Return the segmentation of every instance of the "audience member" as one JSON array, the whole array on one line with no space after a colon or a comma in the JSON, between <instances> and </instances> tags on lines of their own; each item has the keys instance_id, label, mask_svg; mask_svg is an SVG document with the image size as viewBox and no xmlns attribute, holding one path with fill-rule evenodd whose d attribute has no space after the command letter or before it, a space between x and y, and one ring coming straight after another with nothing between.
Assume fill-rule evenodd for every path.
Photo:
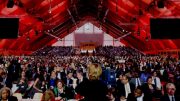
<instances>
[{"instance_id":1,"label":"audience member","mask_svg":"<svg viewBox=\"0 0 180 101\"><path fill-rule=\"evenodd\" d=\"M12 93L10 89L6 87L4 87L0 89L0 99L1 97L0 101L18 101L17 97L12 96Z\"/></svg>"},{"instance_id":2,"label":"audience member","mask_svg":"<svg viewBox=\"0 0 180 101\"><path fill-rule=\"evenodd\" d=\"M180 97L179 96L175 94L176 88L174 84L173 83L169 83L165 85L167 86L166 87L167 93L161 97L161 101L180 101Z\"/></svg>"},{"instance_id":3,"label":"audience member","mask_svg":"<svg viewBox=\"0 0 180 101\"><path fill-rule=\"evenodd\" d=\"M127 101L149 101L145 95L144 94L141 87L139 86L133 91L135 92L130 93L128 96Z\"/></svg>"}]
</instances>

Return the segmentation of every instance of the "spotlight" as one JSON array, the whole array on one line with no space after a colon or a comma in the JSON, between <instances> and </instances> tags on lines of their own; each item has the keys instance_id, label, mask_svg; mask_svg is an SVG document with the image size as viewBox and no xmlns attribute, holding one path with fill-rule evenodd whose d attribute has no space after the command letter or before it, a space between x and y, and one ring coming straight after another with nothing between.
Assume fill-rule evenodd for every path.
<instances>
[{"instance_id":1,"label":"spotlight","mask_svg":"<svg viewBox=\"0 0 180 101\"><path fill-rule=\"evenodd\" d=\"M8 8L13 8L14 4L14 0L8 0L7 7Z\"/></svg>"}]
</instances>

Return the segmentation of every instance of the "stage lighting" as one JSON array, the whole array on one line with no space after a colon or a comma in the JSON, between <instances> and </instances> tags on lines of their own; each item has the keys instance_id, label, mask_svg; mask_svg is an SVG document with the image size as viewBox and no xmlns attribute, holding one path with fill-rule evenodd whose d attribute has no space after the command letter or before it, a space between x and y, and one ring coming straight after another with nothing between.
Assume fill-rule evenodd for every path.
<instances>
[{"instance_id":1,"label":"stage lighting","mask_svg":"<svg viewBox=\"0 0 180 101\"><path fill-rule=\"evenodd\" d=\"M7 7L8 8L13 8L14 4L14 0L8 0Z\"/></svg>"}]
</instances>

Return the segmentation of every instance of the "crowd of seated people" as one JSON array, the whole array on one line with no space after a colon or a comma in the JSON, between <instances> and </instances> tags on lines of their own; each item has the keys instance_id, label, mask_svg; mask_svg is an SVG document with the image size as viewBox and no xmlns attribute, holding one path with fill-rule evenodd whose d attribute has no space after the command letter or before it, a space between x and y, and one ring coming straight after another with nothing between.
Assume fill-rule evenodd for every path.
<instances>
[{"instance_id":1,"label":"crowd of seated people","mask_svg":"<svg viewBox=\"0 0 180 101\"><path fill-rule=\"evenodd\" d=\"M121 46L117 47L109 46L99 46L94 49L93 54L97 56L107 56L113 58L111 57L120 56L128 56L130 55L135 56L139 56L141 53L141 55L143 54L138 51L129 47L125 47ZM76 52L77 50L71 46L48 46L44 47L36 51L31 55L35 56L72 56L77 55ZM88 49L87 52L84 54L82 54L83 56L86 55L87 57L88 53Z\"/></svg>"},{"instance_id":2,"label":"crowd of seated people","mask_svg":"<svg viewBox=\"0 0 180 101\"><path fill-rule=\"evenodd\" d=\"M32 55L37 56L35 55L42 56L70 56L74 54L74 49L70 46L47 46L45 47L44 47L34 52Z\"/></svg>"},{"instance_id":3,"label":"crowd of seated people","mask_svg":"<svg viewBox=\"0 0 180 101\"><path fill-rule=\"evenodd\" d=\"M179 97L180 95L180 59L169 56L151 56L143 55L137 51L133 49L128 48L124 47L117 47L107 46L105 47L99 47L102 49L98 49L97 56L72 56L58 55L57 50L50 54L57 54L56 56L48 55L48 53L44 56L33 56L1 56L0 61L0 88L9 87L12 91L13 84L17 84L17 90L13 93L20 93L24 99L31 98L37 93L41 93L49 95L45 92L50 92L52 99L58 101L66 101L70 99L76 99L80 101L146 101L180 101ZM110 54L108 49L112 49ZM2 94L0 91L0 97ZM42 98L47 98L43 96ZM109 53L110 57L107 53Z\"/></svg>"},{"instance_id":4,"label":"crowd of seated people","mask_svg":"<svg viewBox=\"0 0 180 101\"><path fill-rule=\"evenodd\" d=\"M141 54L143 54L138 51L129 47L125 47L121 46L117 47L109 46L98 46L100 47L96 47L95 52L98 57L98 55L102 56L100 55L112 57L119 56L127 56L132 55L133 56L137 56Z\"/></svg>"}]
</instances>

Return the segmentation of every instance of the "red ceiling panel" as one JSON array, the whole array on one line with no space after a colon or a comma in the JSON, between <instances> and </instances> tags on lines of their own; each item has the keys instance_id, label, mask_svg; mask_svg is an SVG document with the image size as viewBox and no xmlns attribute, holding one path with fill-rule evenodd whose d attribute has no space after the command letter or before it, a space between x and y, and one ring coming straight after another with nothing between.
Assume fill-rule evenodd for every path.
<instances>
[{"instance_id":1,"label":"red ceiling panel","mask_svg":"<svg viewBox=\"0 0 180 101\"><path fill-rule=\"evenodd\" d=\"M20 0L24 6L19 8L19 4L15 4L13 8L6 8L7 0L0 0L0 16L7 17L20 17L19 29L19 33L20 37L17 39L0 39L0 48L8 50L35 50L42 47L46 44L52 44L57 39L50 38L42 33L45 30L50 29L62 23L68 19L70 19L70 16L67 11L67 8L69 8L70 0ZM179 42L180 40L152 40L150 39L146 40L147 37L150 38L150 32L149 19L152 17L170 17L168 16L179 17L180 15L180 2L166 1L169 3L165 3L165 9L159 9L156 3L152 4L152 0L104 0L104 2L107 2L107 8L110 10L106 18L113 22L117 25L129 31L132 31L133 34L122 40L125 43L135 47L141 50L154 50L171 49L175 49L180 48ZM60 34L60 39L67 35L67 32ZM118 37L116 33L108 33L116 37ZM38 35L36 35L35 31L38 31ZM140 31L140 35L137 34L138 31ZM30 40L26 40L29 36ZM127 25L131 23L133 25ZM76 30L73 27L72 30ZM48 12L51 11L51 13Z\"/></svg>"}]
</instances>

